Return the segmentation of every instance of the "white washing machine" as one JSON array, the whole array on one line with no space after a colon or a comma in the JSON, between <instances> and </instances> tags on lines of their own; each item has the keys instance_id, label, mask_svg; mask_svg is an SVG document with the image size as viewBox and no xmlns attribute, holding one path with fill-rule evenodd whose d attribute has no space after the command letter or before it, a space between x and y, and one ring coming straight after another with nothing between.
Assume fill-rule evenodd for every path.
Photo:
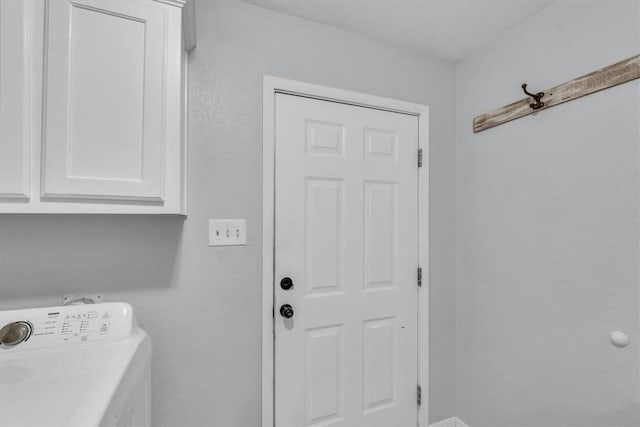
<instances>
[{"instance_id":1,"label":"white washing machine","mask_svg":"<svg viewBox=\"0 0 640 427\"><path fill-rule=\"evenodd\" d=\"M0 426L150 426L150 385L152 345L149 336L137 325L131 305L124 303L101 303L5 311L0 311Z\"/></svg>"}]
</instances>

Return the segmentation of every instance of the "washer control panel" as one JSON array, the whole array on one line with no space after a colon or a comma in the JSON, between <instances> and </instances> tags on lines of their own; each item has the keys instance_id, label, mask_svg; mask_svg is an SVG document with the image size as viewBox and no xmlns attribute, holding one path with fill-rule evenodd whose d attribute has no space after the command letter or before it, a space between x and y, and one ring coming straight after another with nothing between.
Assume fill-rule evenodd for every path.
<instances>
[{"instance_id":1,"label":"washer control panel","mask_svg":"<svg viewBox=\"0 0 640 427\"><path fill-rule=\"evenodd\" d=\"M20 310L0 311L0 328L9 327L16 324L27 324L31 326L31 332L27 338L15 345L0 345L0 350L9 350L14 351L82 344L120 339L128 336L131 332L133 321L132 309L130 305L125 303L100 303L40 308Z\"/></svg>"}]
</instances>

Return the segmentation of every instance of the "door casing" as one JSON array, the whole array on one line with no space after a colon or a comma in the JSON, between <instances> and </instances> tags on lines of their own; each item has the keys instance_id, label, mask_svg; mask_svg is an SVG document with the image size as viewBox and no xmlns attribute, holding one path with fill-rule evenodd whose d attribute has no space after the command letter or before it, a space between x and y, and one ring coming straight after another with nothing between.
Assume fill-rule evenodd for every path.
<instances>
[{"instance_id":1,"label":"door casing","mask_svg":"<svg viewBox=\"0 0 640 427\"><path fill-rule=\"evenodd\" d=\"M418 423L422 426L428 426L429 374L429 262L429 106L385 98L265 75L263 79L263 212L262 237L262 408L262 427L274 427L274 403L275 399L274 384L275 377L274 364L274 318L273 313L274 301L275 187L275 93L285 93L358 106L414 115L419 118L419 147L422 151L423 166L418 170L419 188L418 200L419 218L418 230L419 236L418 260L422 271L422 286L419 293L418 308L419 314L418 337L418 383L422 388L422 400L418 414Z\"/></svg>"}]
</instances>

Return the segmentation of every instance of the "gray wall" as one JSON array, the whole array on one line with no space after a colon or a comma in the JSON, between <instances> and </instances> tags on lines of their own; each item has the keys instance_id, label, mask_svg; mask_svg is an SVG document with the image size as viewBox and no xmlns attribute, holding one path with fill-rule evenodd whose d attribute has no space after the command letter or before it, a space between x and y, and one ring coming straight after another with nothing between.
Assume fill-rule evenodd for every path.
<instances>
[{"instance_id":1,"label":"gray wall","mask_svg":"<svg viewBox=\"0 0 640 427\"><path fill-rule=\"evenodd\" d=\"M64 293L102 292L108 300L131 301L144 328L151 334L155 342L153 424L171 426L258 425L260 421L261 259L261 89L263 73L431 105L431 357L431 413L433 421L454 415L455 393L455 293L455 181L454 64L425 58L403 49L349 33L233 1L197 1L198 46L190 57L189 84L189 216L184 220L177 217L75 215L0 215L0 309L57 304ZM248 242L247 247L207 248L207 222L209 218L247 218Z\"/></svg>"},{"instance_id":2,"label":"gray wall","mask_svg":"<svg viewBox=\"0 0 640 427\"><path fill-rule=\"evenodd\" d=\"M457 73L457 414L472 426L640 426L639 280L638 221L640 114L640 82L629 83L478 134L471 133L472 117L521 98L520 84L528 81L532 90L545 89L640 52L640 13L638 0L590 1L558 0L512 30L490 48L459 64ZM616 328L625 331L632 338L629 347L620 350L609 343L607 334Z\"/></svg>"}]
</instances>

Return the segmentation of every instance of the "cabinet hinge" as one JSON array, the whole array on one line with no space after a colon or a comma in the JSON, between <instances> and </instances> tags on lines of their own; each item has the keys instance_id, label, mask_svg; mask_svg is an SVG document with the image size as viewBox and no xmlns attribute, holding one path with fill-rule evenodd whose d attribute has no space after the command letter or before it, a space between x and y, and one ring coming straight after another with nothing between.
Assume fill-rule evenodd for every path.
<instances>
[{"instance_id":1,"label":"cabinet hinge","mask_svg":"<svg viewBox=\"0 0 640 427\"><path fill-rule=\"evenodd\" d=\"M422 401L422 389L420 385L417 385L417 405L420 406Z\"/></svg>"},{"instance_id":2,"label":"cabinet hinge","mask_svg":"<svg viewBox=\"0 0 640 427\"><path fill-rule=\"evenodd\" d=\"M422 285L422 268L420 267L418 267L417 272L417 281L418 287L421 287Z\"/></svg>"},{"instance_id":3,"label":"cabinet hinge","mask_svg":"<svg viewBox=\"0 0 640 427\"><path fill-rule=\"evenodd\" d=\"M419 149L418 150L418 166L419 168L423 166L423 149L421 148Z\"/></svg>"}]
</instances>

